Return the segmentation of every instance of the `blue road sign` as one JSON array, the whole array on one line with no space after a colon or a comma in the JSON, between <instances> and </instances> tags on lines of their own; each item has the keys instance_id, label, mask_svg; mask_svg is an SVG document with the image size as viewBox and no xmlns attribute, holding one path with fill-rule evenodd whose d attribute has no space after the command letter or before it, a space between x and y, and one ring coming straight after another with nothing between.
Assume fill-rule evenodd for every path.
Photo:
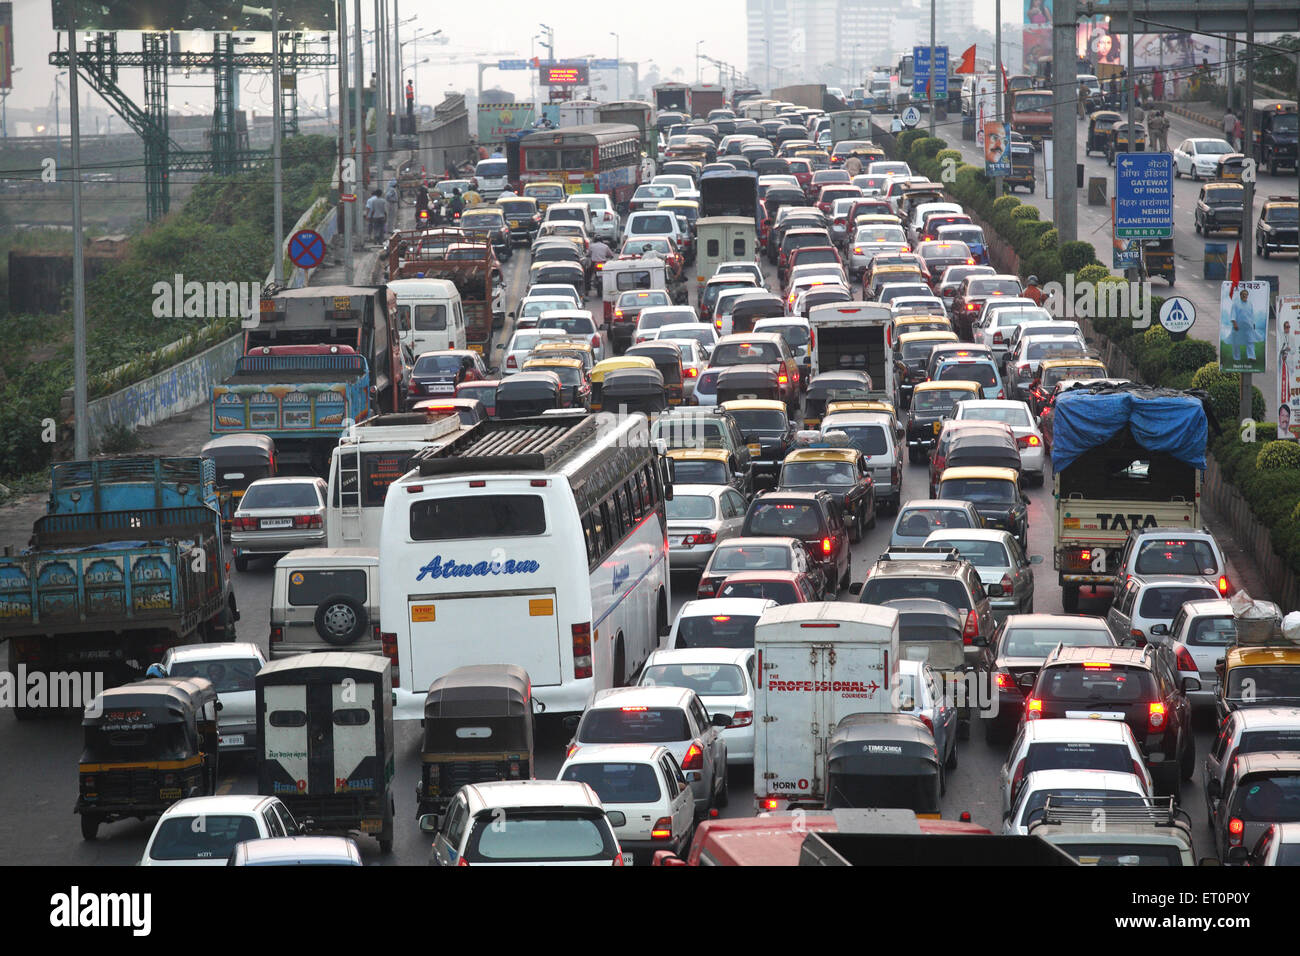
<instances>
[{"instance_id":1,"label":"blue road sign","mask_svg":"<svg viewBox=\"0 0 1300 956\"><path fill-rule=\"evenodd\" d=\"M498 61L498 69L503 70L526 70L530 68L529 61L522 59L504 59Z\"/></svg>"},{"instance_id":2,"label":"blue road sign","mask_svg":"<svg viewBox=\"0 0 1300 956\"><path fill-rule=\"evenodd\" d=\"M1115 239L1171 238L1173 231L1173 166L1171 153L1121 153L1116 156L1115 217Z\"/></svg>"},{"instance_id":3,"label":"blue road sign","mask_svg":"<svg viewBox=\"0 0 1300 956\"><path fill-rule=\"evenodd\" d=\"M591 69L598 70L617 70L620 62L616 59L593 59L590 65Z\"/></svg>"},{"instance_id":4,"label":"blue road sign","mask_svg":"<svg viewBox=\"0 0 1300 956\"><path fill-rule=\"evenodd\" d=\"M288 248L291 261L297 266L306 269L312 269L319 265L325 257L326 247L322 235L312 230L303 229L297 232L291 237Z\"/></svg>"},{"instance_id":5,"label":"blue road sign","mask_svg":"<svg viewBox=\"0 0 1300 956\"><path fill-rule=\"evenodd\" d=\"M926 98L926 88L930 74L930 46L914 46L913 53L913 98ZM947 98L948 63L948 47L937 45L934 49L936 67L933 94L935 99Z\"/></svg>"}]
</instances>

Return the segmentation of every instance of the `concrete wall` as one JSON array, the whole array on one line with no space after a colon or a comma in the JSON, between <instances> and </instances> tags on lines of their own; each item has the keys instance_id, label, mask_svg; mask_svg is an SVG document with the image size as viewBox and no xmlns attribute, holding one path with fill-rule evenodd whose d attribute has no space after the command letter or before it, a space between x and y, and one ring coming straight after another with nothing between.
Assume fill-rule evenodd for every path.
<instances>
[{"instance_id":1,"label":"concrete wall","mask_svg":"<svg viewBox=\"0 0 1300 956\"><path fill-rule=\"evenodd\" d=\"M418 133L419 148L416 156L431 179L440 177L449 165L462 163L471 158L477 159L477 153L469 147L469 115L462 95L455 94L448 97L436 110L433 118L420 126Z\"/></svg>"},{"instance_id":2,"label":"concrete wall","mask_svg":"<svg viewBox=\"0 0 1300 956\"><path fill-rule=\"evenodd\" d=\"M89 403L88 416L92 447L96 445L110 424L124 424L131 429L156 424L174 415L209 403L211 386L221 382L231 374L242 351L242 337L241 333L145 380Z\"/></svg>"}]
</instances>

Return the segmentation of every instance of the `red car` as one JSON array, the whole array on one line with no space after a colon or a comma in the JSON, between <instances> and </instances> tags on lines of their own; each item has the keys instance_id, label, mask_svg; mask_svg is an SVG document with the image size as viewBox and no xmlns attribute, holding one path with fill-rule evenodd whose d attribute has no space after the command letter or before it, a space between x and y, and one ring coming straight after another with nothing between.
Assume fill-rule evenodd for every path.
<instances>
[{"instance_id":1,"label":"red car","mask_svg":"<svg viewBox=\"0 0 1300 956\"><path fill-rule=\"evenodd\" d=\"M735 572L723 580L715 596L728 598L752 597L772 600L781 605L817 601L817 588L809 573L789 570Z\"/></svg>"},{"instance_id":2,"label":"red car","mask_svg":"<svg viewBox=\"0 0 1300 956\"><path fill-rule=\"evenodd\" d=\"M810 187L813 174L812 164L809 160L803 159L793 158L788 160L790 168L790 174L794 175L800 186L807 196Z\"/></svg>"},{"instance_id":3,"label":"red car","mask_svg":"<svg viewBox=\"0 0 1300 956\"><path fill-rule=\"evenodd\" d=\"M861 189L855 186L839 183L831 183L820 186L814 204L827 216L831 215L831 210L834 200L861 197Z\"/></svg>"}]
</instances>

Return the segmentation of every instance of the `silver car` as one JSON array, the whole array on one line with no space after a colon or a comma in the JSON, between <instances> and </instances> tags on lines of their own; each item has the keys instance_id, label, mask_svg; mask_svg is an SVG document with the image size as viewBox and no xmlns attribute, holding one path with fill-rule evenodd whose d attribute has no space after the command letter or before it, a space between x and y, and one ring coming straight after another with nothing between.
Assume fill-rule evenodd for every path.
<instances>
[{"instance_id":1,"label":"silver car","mask_svg":"<svg viewBox=\"0 0 1300 956\"><path fill-rule=\"evenodd\" d=\"M899 511L889 541L889 548L904 547L921 547L930 536L939 531L953 531L964 534L967 530L982 529L983 523L973 503L964 500L946 499L915 499L907 502Z\"/></svg>"},{"instance_id":2,"label":"silver car","mask_svg":"<svg viewBox=\"0 0 1300 956\"><path fill-rule=\"evenodd\" d=\"M1004 529L973 529L969 531L943 531L930 534L922 545L927 548L956 548L961 556L973 564L987 593L996 620L1013 613L1034 614L1034 576L1032 565L1043 562L1042 555L1026 556L1016 538Z\"/></svg>"},{"instance_id":3,"label":"silver car","mask_svg":"<svg viewBox=\"0 0 1300 956\"><path fill-rule=\"evenodd\" d=\"M679 484L673 487L673 498L666 503L670 566L671 571L701 570L707 565L718 543L739 535L747 508L744 497L731 486Z\"/></svg>"},{"instance_id":4,"label":"silver car","mask_svg":"<svg viewBox=\"0 0 1300 956\"><path fill-rule=\"evenodd\" d=\"M1180 666L1179 677L1194 676L1201 682L1201 689L1187 694L1190 703L1197 709L1213 708L1218 689L1219 680L1216 665L1237 642L1235 617L1228 599L1209 599L1185 602L1175 616L1169 629L1168 639L1170 643L1184 648L1195 664L1195 674ZM1156 635L1156 640L1164 640L1163 635Z\"/></svg>"},{"instance_id":5,"label":"silver car","mask_svg":"<svg viewBox=\"0 0 1300 956\"><path fill-rule=\"evenodd\" d=\"M250 557L275 555L279 556L300 548L323 546L326 540L325 520L327 485L323 479L312 477L276 477L257 480L248 487L232 519L231 541L236 569L246 572Z\"/></svg>"}]
</instances>

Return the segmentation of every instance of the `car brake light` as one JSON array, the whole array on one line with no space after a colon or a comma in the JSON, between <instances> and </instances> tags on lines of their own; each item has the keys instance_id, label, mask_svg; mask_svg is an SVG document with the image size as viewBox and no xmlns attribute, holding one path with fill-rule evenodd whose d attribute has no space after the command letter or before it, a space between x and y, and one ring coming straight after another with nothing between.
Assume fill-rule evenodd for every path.
<instances>
[{"instance_id":1,"label":"car brake light","mask_svg":"<svg viewBox=\"0 0 1300 956\"><path fill-rule=\"evenodd\" d=\"M1013 591L1014 585L1009 573L1004 573L1000 583L1003 595L1010 595Z\"/></svg>"},{"instance_id":2,"label":"car brake light","mask_svg":"<svg viewBox=\"0 0 1300 956\"><path fill-rule=\"evenodd\" d=\"M1180 646L1176 653L1176 664L1179 671L1196 672L1198 669L1194 659L1190 653L1186 648Z\"/></svg>"},{"instance_id":3,"label":"car brake light","mask_svg":"<svg viewBox=\"0 0 1300 956\"><path fill-rule=\"evenodd\" d=\"M779 798L769 797L760 801L760 809L764 811L774 811L778 809L780 803Z\"/></svg>"},{"instance_id":4,"label":"car brake light","mask_svg":"<svg viewBox=\"0 0 1300 956\"><path fill-rule=\"evenodd\" d=\"M615 309L614 314L614 318L622 319L623 315L623 310L619 309Z\"/></svg>"},{"instance_id":5,"label":"car brake light","mask_svg":"<svg viewBox=\"0 0 1300 956\"><path fill-rule=\"evenodd\" d=\"M1231 845L1236 846L1241 845L1244 832L1244 822L1239 818L1233 818L1229 820L1228 828Z\"/></svg>"},{"instance_id":6,"label":"car brake light","mask_svg":"<svg viewBox=\"0 0 1300 956\"><path fill-rule=\"evenodd\" d=\"M708 544L716 543L716 532L702 532L685 536L682 544L689 546Z\"/></svg>"},{"instance_id":7,"label":"car brake light","mask_svg":"<svg viewBox=\"0 0 1300 956\"><path fill-rule=\"evenodd\" d=\"M1229 591L1229 583L1227 577L1221 575L1218 579L1217 587L1220 593L1226 595Z\"/></svg>"},{"instance_id":8,"label":"car brake light","mask_svg":"<svg viewBox=\"0 0 1300 956\"><path fill-rule=\"evenodd\" d=\"M778 377L778 384L788 384L789 378L787 374L781 373Z\"/></svg>"},{"instance_id":9,"label":"car brake light","mask_svg":"<svg viewBox=\"0 0 1300 956\"><path fill-rule=\"evenodd\" d=\"M686 376L690 378L694 378L698 377L699 373L699 369L692 367L688 367L685 371Z\"/></svg>"},{"instance_id":10,"label":"car brake light","mask_svg":"<svg viewBox=\"0 0 1300 956\"><path fill-rule=\"evenodd\" d=\"M692 742L681 764L681 768L684 770L698 771L703 769L703 752L698 743Z\"/></svg>"},{"instance_id":11,"label":"car brake light","mask_svg":"<svg viewBox=\"0 0 1300 956\"><path fill-rule=\"evenodd\" d=\"M975 311L979 306L975 303L967 303L966 306L967 311Z\"/></svg>"},{"instance_id":12,"label":"car brake light","mask_svg":"<svg viewBox=\"0 0 1300 956\"><path fill-rule=\"evenodd\" d=\"M933 734L933 723L930 717L926 715L916 715L920 721L924 724L931 734Z\"/></svg>"},{"instance_id":13,"label":"car brake light","mask_svg":"<svg viewBox=\"0 0 1300 956\"><path fill-rule=\"evenodd\" d=\"M621 707L621 712L647 712L647 707L643 705L630 705Z\"/></svg>"},{"instance_id":14,"label":"car brake light","mask_svg":"<svg viewBox=\"0 0 1300 956\"><path fill-rule=\"evenodd\" d=\"M593 677L592 668L591 623L572 624L571 628L574 675L574 679L584 679Z\"/></svg>"},{"instance_id":15,"label":"car brake light","mask_svg":"<svg viewBox=\"0 0 1300 956\"><path fill-rule=\"evenodd\" d=\"M833 543L830 537L822 539L821 545L822 553L828 556L832 551Z\"/></svg>"},{"instance_id":16,"label":"car brake light","mask_svg":"<svg viewBox=\"0 0 1300 956\"><path fill-rule=\"evenodd\" d=\"M278 626L270 628L270 636L269 641L273 644L283 642L283 628Z\"/></svg>"},{"instance_id":17,"label":"car brake light","mask_svg":"<svg viewBox=\"0 0 1300 956\"><path fill-rule=\"evenodd\" d=\"M1151 731L1159 731L1164 728L1166 721L1166 708L1164 703L1156 701L1149 703L1149 727Z\"/></svg>"},{"instance_id":18,"label":"car brake light","mask_svg":"<svg viewBox=\"0 0 1300 956\"><path fill-rule=\"evenodd\" d=\"M517 368L517 363L516 358L513 354L508 356L506 364L507 368Z\"/></svg>"},{"instance_id":19,"label":"car brake light","mask_svg":"<svg viewBox=\"0 0 1300 956\"><path fill-rule=\"evenodd\" d=\"M670 817L660 817L655 823L651 831L651 838L655 840L667 840L672 838L672 821Z\"/></svg>"},{"instance_id":20,"label":"car brake light","mask_svg":"<svg viewBox=\"0 0 1300 956\"><path fill-rule=\"evenodd\" d=\"M322 518L318 515L307 516L303 515L294 517L294 525L295 529L309 529L322 527Z\"/></svg>"},{"instance_id":21,"label":"car brake light","mask_svg":"<svg viewBox=\"0 0 1300 956\"><path fill-rule=\"evenodd\" d=\"M999 344L1003 343L1003 336L1001 331L996 331L993 336L992 341L995 344Z\"/></svg>"},{"instance_id":22,"label":"car brake light","mask_svg":"<svg viewBox=\"0 0 1300 956\"><path fill-rule=\"evenodd\" d=\"M999 690L1009 690L1016 689L1017 686L1011 674L999 671L996 675L996 685Z\"/></svg>"},{"instance_id":23,"label":"car brake light","mask_svg":"<svg viewBox=\"0 0 1300 956\"><path fill-rule=\"evenodd\" d=\"M971 645L975 637L978 636L978 626L975 609L968 610L968 612L963 630L963 641L964 645Z\"/></svg>"},{"instance_id":24,"label":"car brake light","mask_svg":"<svg viewBox=\"0 0 1300 956\"><path fill-rule=\"evenodd\" d=\"M732 717L732 722L727 729L732 729L751 725L753 721L753 711L736 711Z\"/></svg>"},{"instance_id":25,"label":"car brake light","mask_svg":"<svg viewBox=\"0 0 1300 956\"><path fill-rule=\"evenodd\" d=\"M1022 436L1017 439L1017 442L1020 447L1037 447L1042 443L1037 435L1029 435L1027 436Z\"/></svg>"},{"instance_id":26,"label":"car brake light","mask_svg":"<svg viewBox=\"0 0 1300 956\"><path fill-rule=\"evenodd\" d=\"M697 597L702 598L710 598L715 596L720 583L719 579L708 577L702 577L697 588Z\"/></svg>"},{"instance_id":27,"label":"car brake light","mask_svg":"<svg viewBox=\"0 0 1300 956\"><path fill-rule=\"evenodd\" d=\"M598 334L592 336L590 344L592 348L598 348L600 344L600 338Z\"/></svg>"},{"instance_id":28,"label":"car brake light","mask_svg":"<svg viewBox=\"0 0 1300 956\"><path fill-rule=\"evenodd\" d=\"M470 865L463 855L458 858L457 866L468 866ZM621 856L617 858L621 863Z\"/></svg>"},{"instance_id":29,"label":"car brake light","mask_svg":"<svg viewBox=\"0 0 1300 956\"><path fill-rule=\"evenodd\" d=\"M1026 720L1039 719L1042 715L1043 703L1042 699L1036 698L1031 698L1026 702L1025 717Z\"/></svg>"},{"instance_id":30,"label":"car brake light","mask_svg":"<svg viewBox=\"0 0 1300 956\"><path fill-rule=\"evenodd\" d=\"M997 394L997 399L1002 400L1005 398L1005 394L1004 390L1000 388Z\"/></svg>"},{"instance_id":31,"label":"car brake light","mask_svg":"<svg viewBox=\"0 0 1300 956\"><path fill-rule=\"evenodd\" d=\"M381 655L389 659L392 678L392 687L399 688L399 656L396 632L380 632Z\"/></svg>"}]
</instances>

